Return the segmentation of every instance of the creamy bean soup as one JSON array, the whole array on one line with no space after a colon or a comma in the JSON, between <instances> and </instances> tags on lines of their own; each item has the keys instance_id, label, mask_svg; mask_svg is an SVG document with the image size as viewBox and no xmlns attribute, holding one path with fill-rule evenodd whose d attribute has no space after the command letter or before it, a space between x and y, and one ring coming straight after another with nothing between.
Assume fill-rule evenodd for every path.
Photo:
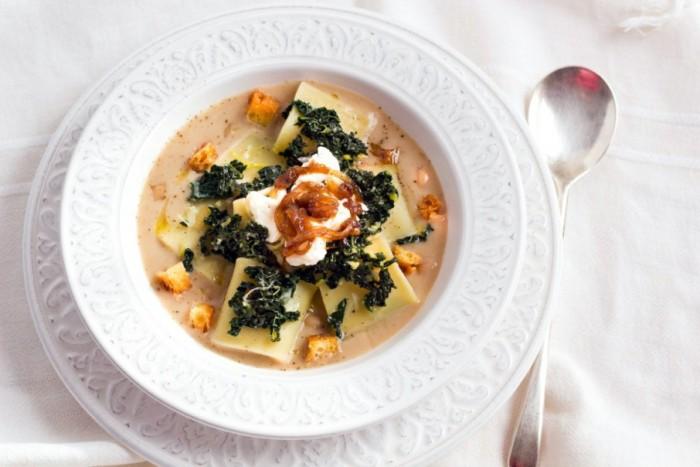
<instances>
[{"instance_id":1,"label":"creamy bean soup","mask_svg":"<svg viewBox=\"0 0 700 467\"><path fill-rule=\"evenodd\" d=\"M432 165L418 144L377 105L361 96L332 85L314 82L286 82L227 98L195 116L173 136L155 162L141 196L138 233L145 270L165 308L198 342L242 363L285 370L298 369L341 361L365 353L393 335L418 312L438 273L445 243L447 220L440 184Z\"/></svg>"}]
</instances>

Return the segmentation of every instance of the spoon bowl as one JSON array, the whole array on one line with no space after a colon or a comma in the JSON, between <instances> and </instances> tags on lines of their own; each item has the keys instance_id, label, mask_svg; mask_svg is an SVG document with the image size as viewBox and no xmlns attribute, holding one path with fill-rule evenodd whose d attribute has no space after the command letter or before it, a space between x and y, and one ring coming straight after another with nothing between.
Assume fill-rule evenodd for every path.
<instances>
[{"instance_id":1,"label":"spoon bowl","mask_svg":"<svg viewBox=\"0 0 700 467\"><path fill-rule=\"evenodd\" d=\"M582 67L566 67L554 71L545 77L533 91L528 109L528 119L532 133L542 155L546 159L561 195L568 185L594 166L606 152L615 130L617 111L615 100L612 90L601 76L589 69Z\"/></svg>"}]
</instances>

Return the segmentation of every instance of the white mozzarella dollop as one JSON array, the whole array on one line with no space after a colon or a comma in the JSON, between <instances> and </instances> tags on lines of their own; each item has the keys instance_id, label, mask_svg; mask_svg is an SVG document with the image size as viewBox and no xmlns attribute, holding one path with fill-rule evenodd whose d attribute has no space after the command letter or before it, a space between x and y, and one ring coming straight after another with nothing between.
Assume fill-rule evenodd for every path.
<instances>
[{"instance_id":1,"label":"white mozzarella dollop","mask_svg":"<svg viewBox=\"0 0 700 467\"><path fill-rule=\"evenodd\" d=\"M267 228L268 232L267 242L274 243L282 237L275 223L275 211L286 194L286 190L276 190L273 196L268 196L272 190L272 186L262 190L250 192L246 197L247 204L252 217L255 222Z\"/></svg>"},{"instance_id":2,"label":"white mozzarella dollop","mask_svg":"<svg viewBox=\"0 0 700 467\"><path fill-rule=\"evenodd\" d=\"M307 166L312 162L317 164L324 165L331 169L336 171L340 171L340 167L339 162L332 152L323 146L318 146L316 154L312 155L302 166Z\"/></svg>"},{"instance_id":3,"label":"white mozzarella dollop","mask_svg":"<svg viewBox=\"0 0 700 467\"><path fill-rule=\"evenodd\" d=\"M286 257L287 263L292 266L310 266L316 264L325 258L327 250L326 249L326 242L320 238L315 238L311 244L310 248L305 253L297 255L293 255Z\"/></svg>"},{"instance_id":4,"label":"white mozzarella dollop","mask_svg":"<svg viewBox=\"0 0 700 467\"><path fill-rule=\"evenodd\" d=\"M340 171L340 166L338 161L330 151L324 147L320 146L315 154L309 157L301 166L306 167L313 163L325 166L334 171ZM310 173L299 176L292 187L292 190L302 183L309 182L319 184L324 184L327 180L331 179L338 183L342 183L342 180L336 176L323 173Z\"/></svg>"}]
</instances>

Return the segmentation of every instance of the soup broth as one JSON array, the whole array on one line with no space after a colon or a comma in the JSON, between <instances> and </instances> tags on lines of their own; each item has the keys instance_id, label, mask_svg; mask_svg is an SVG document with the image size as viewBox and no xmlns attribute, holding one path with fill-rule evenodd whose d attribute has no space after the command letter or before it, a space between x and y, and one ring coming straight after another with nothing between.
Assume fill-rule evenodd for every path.
<instances>
[{"instance_id":1,"label":"soup broth","mask_svg":"<svg viewBox=\"0 0 700 467\"><path fill-rule=\"evenodd\" d=\"M207 276L196 269L190 273L191 287L176 294L155 277L182 260L182 252L165 243L161 232L164 225L181 226L183 235L193 222L191 214L193 205L212 204L230 212L230 200L208 200L195 203L190 201L191 185L204 174L190 169L190 158L206 143L214 145L220 158L231 148L241 147L247 141L256 141L270 151L285 121L279 114L266 127L251 121L249 109L251 100L250 92L227 98L196 115L171 138L156 160L149 175L140 200L138 234L144 267L163 306L196 340L216 351L245 364L288 370L333 363L358 356L378 346L395 334L417 313L428 295L438 273L446 238L447 226L446 213L440 203L443 195L438 178L428 158L417 143L407 134L376 104L361 96L339 87L315 82L310 84L336 99L366 120L368 154L359 158L354 166L359 169L377 171L388 163L395 168L404 205L419 235L430 224L432 230L426 240L402 244L398 248L418 255L420 263L415 270L400 264L418 301L393 310L362 329L348 333L338 342L339 350L321 359L307 359L308 337L317 335L333 336L333 329L329 328L328 317L334 310L326 310L319 289L314 291L310 307L297 334L288 359L276 359L250 351L224 348L212 340L213 329L227 304L225 299L234 265L222 258L218 259L219 274ZM261 93L279 103L280 111L293 101L300 83L292 81L258 88ZM194 327L190 309L199 304L209 304L215 311L207 332ZM397 247L396 241L389 241L393 249ZM438 201L437 207L430 203L430 199ZM346 310L346 320L353 311Z\"/></svg>"}]
</instances>

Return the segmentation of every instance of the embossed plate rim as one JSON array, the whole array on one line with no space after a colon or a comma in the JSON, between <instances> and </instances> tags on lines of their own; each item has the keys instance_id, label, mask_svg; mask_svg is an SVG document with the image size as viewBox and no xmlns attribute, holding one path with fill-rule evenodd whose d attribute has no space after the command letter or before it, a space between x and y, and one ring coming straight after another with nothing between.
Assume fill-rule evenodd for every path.
<instances>
[{"instance_id":1,"label":"embossed plate rim","mask_svg":"<svg viewBox=\"0 0 700 467\"><path fill-rule=\"evenodd\" d=\"M178 393L174 394L164 390L166 385L171 384L168 379L160 381L156 384L157 377L152 376L148 378L136 371L136 366L128 362L130 354L125 357L110 351L109 356L128 374L140 385L163 402L197 419L221 428L239 432L261 436L280 437L297 437L320 436L344 431L377 421L382 418L393 414L412 404L447 380L459 367L454 365L450 368L450 372L432 370L428 373L418 375L414 370L414 381L420 381L419 390L410 391L410 396L394 397L388 393L382 393L390 390L388 384L378 384L365 394L370 394L365 399L370 401L370 407L362 413L346 410L332 420L327 419L323 414L316 414L311 417L307 411L302 414L295 414L293 410L289 412L289 420L285 417L284 424L270 418L263 420L258 419L254 422L240 419L231 414L231 410L223 414L206 405L198 404L197 409L193 408L187 397L201 392L195 388L186 394ZM69 207L72 194L75 189L74 185L66 185L61 221L61 227L64 251L72 252L72 245L69 241L69 222L65 219L71 219ZM88 327L103 347L110 346L107 336L102 333L98 322L90 320L95 318L95 314L88 314ZM72 160L66 179L72 179L78 169L77 161L86 156L80 153L86 143L81 139L76 150L76 155ZM71 262L66 262L69 279L72 283L74 292L79 290L77 272ZM88 298L76 293L76 299L82 310L87 309ZM201 378L222 378L221 375L208 375L202 376L197 372L191 377L198 380L200 385L204 383ZM90 135L90 130L98 125L93 118L86 128L85 133ZM170 370L179 371L179 366L185 367L186 358L176 364ZM383 364L387 363L388 352L383 357L378 353L374 360L379 361L384 358ZM336 383L338 378L335 374L333 380L338 387L349 387L351 383L343 384ZM197 31L197 27L201 27L201 25L186 28L189 35ZM408 38L396 36L394 38L401 43L410 42ZM115 98L118 91L114 90L105 100L108 101ZM287 392L295 388L286 383L285 390ZM499 133L498 125L494 123L493 132ZM161 349L154 345L148 349L149 353L156 349ZM258 378L253 385L260 385L263 378ZM400 369L396 366L398 378L403 376ZM301 418L306 419L312 418L312 422L300 422ZM520 204L522 199L518 196L513 201ZM346 21L360 21L355 18L347 18ZM507 287L509 291L514 283L511 281ZM525 239L519 235L516 243ZM367 377L366 381L372 382L376 379ZM481 337L485 338L488 334L487 329ZM375 369L379 369L379 365L373 362ZM516 255L520 252L521 248L517 246ZM246 10L257 13L262 10ZM236 385L245 386L239 380ZM524 222L524 218L520 217L517 221ZM517 178L517 167L513 176ZM349 396L339 393L341 398ZM507 296L509 292L505 291L502 296ZM446 69L443 73L447 74L451 71ZM497 316L497 312L493 311L493 317ZM478 98L473 99L480 105ZM481 109L488 116L488 111ZM397 360L391 365L398 365ZM477 350L475 346L468 349ZM517 186L517 180L512 183ZM99 108L96 115L100 115ZM515 211L522 213L522 209ZM505 160L510 160L508 155ZM121 275L116 277L121 280ZM520 187L514 187L515 191ZM360 371L366 371L363 367Z\"/></svg>"}]
</instances>

